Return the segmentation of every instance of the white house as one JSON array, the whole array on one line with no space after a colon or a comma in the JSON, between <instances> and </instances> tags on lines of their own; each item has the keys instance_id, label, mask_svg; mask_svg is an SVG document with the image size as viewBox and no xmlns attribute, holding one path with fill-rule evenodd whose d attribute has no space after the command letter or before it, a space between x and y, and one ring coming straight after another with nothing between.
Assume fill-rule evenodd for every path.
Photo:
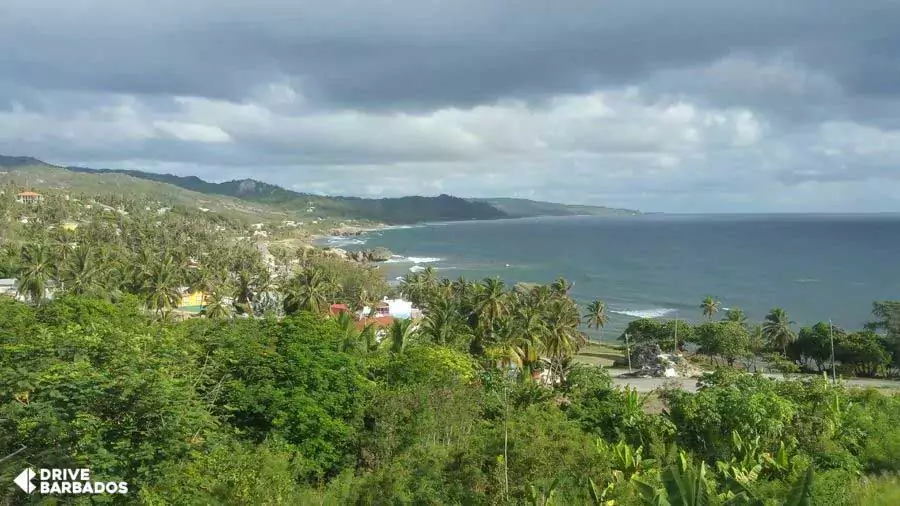
<instances>
[{"instance_id":1,"label":"white house","mask_svg":"<svg viewBox=\"0 0 900 506\"><path fill-rule=\"evenodd\" d=\"M402 299L388 299L386 296L381 302L376 305L374 312L376 316L390 316L397 319L402 319L417 318L422 315L418 308L413 307L412 302ZM372 309L365 307L360 315L368 315Z\"/></svg>"},{"instance_id":2,"label":"white house","mask_svg":"<svg viewBox=\"0 0 900 506\"><path fill-rule=\"evenodd\" d=\"M16 279L6 278L4 279L0 279L0 295L5 295L13 297L16 297L17 288L16 285Z\"/></svg>"}]
</instances>

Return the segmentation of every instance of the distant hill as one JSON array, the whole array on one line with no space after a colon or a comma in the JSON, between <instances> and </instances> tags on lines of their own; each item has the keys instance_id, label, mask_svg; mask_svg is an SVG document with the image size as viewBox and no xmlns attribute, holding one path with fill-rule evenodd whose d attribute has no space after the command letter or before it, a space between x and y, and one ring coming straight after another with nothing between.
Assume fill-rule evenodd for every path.
<instances>
[{"instance_id":1,"label":"distant hill","mask_svg":"<svg viewBox=\"0 0 900 506\"><path fill-rule=\"evenodd\" d=\"M434 197L412 196L408 197L372 199L349 197L331 197L297 192L274 185L250 179L213 183L191 175L186 177L130 170L93 169L80 167L58 167L30 157L1 157L0 171L9 170L6 179L14 179L21 184L35 188L69 188L86 193L108 192L144 196L186 205L194 204L212 208L211 203L217 202L254 208L261 218L268 214L279 214L281 219L296 218L361 220L391 224L406 224L435 221L487 220L509 217L489 204L445 195Z\"/></svg>"},{"instance_id":2,"label":"distant hill","mask_svg":"<svg viewBox=\"0 0 900 506\"><path fill-rule=\"evenodd\" d=\"M576 205L563 204L515 198L490 198L488 199L470 199L471 201L486 203L498 209L511 217L519 218L524 217L549 216L577 216L581 215L600 216L624 216L641 214L639 211L598 206Z\"/></svg>"},{"instance_id":3,"label":"distant hill","mask_svg":"<svg viewBox=\"0 0 900 506\"><path fill-rule=\"evenodd\" d=\"M445 195L434 197L415 196L379 199L317 195L293 191L279 186L251 179L236 180L219 183L208 182L195 176L180 176L131 170L55 166L31 157L0 156L0 172L8 171L5 179L15 179L21 184L32 187L69 188L86 193L109 192L148 197L161 201L172 201L178 204L200 206L216 210L229 209L237 213L262 219L316 219L361 220L391 224L404 224L445 221L483 220L540 216L611 215L639 214L635 211L594 206L570 205L511 198L466 199Z\"/></svg>"}]
</instances>

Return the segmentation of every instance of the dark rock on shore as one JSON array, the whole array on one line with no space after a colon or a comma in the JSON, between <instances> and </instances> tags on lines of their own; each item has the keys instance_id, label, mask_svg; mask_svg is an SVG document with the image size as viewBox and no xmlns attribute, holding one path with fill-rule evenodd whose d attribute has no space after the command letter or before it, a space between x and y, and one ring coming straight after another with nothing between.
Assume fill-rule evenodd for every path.
<instances>
[{"instance_id":1,"label":"dark rock on shore","mask_svg":"<svg viewBox=\"0 0 900 506\"><path fill-rule=\"evenodd\" d=\"M357 251L348 253L348 257L353 260L360 262L383 262L388 260L394 255L391 251L382 247L378 247L376 248Z\"/></svg>"}]
</instances>

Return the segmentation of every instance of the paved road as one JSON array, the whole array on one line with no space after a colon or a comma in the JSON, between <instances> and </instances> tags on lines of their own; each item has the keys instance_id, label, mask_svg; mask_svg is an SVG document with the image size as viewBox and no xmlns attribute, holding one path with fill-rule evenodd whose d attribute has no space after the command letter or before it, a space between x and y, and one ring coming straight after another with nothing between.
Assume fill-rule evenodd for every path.
<instances>
[{"instance_id":1,"label":"paved road","mask_svg":"<svg viewBox=\"0 0 900 506\"><path fill-rule=\"evenodd\" d=\"M614 386L629 386L636 389L639 392L650 392L662 387L666 384L680 384L682 389L686 391L693 392L697 390L696 386L697 380L693 378L624 378L619 376L627 371L622 370L610 370L613 380ZM900 391L900 382L896 381L875 379L849 379L843 381L848 385L856 387L865 388L871 387L881 389L894 389ZM764 376L780 380L784 380L784 376L779 374L763 374ZM794 376L798 378L809 377L810 376Z\"/></svg>"}]
</instances>

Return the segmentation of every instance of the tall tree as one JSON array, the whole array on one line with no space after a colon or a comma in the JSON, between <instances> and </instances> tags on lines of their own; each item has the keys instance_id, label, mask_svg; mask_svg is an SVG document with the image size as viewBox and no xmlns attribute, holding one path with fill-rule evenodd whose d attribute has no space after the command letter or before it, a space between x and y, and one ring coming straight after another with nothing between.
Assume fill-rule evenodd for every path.
<instances>
[{"instance_id":1,"label":"tall tree","mask_svg":"<svg viewBox=\"0 0 900 506\"><path fill-rule=\"evenodd\" d=\"M333 292L333 287L318 269L307 269L301 273L289 283L284 300L284 308L286 313L291 314L300 311L307 311L320 314L328 309L329 298Z\"/></svg>"},{"instance_id":2,"label":"tall tree","mask_svg":"<svg viewBox=\"0 0 900 506\"><path fill-rule=\"evenodd\" d=\"M458 341L470 337L470 332L458 307L450 300L437 300L429 309L424 319L421 331L422 335L437 344L446 345L455 345Z\"/></svg>"},{"instance_id":3,"label":"tall tree","mask_svg":"<svg viewBox=\"0 0 900 506\"><path fill-rule=\"evenodd\" d=\"M781 308L773 308L766 316L763 325L763 332L770 345L776 348L781 348L783 354L787 357L787 347L796 340L796 335L791 328L791 325L795 323L789 319L785 311Z\"/></svg>"},{"instance_id":4,"label":"tall tree","mask_svg":"<svg viewBox=\"0 0 900 506\"><path fill-rule=\"evenodd\" d=\"M711 322L714 316L718 311L721 305L719 301L710 296L705 297L700 305L703 314L707 319L707 321Z\"/></svg>"},{"instance_id":5,"label":"tall tree","mask_svg":"<svg viewBox=\"0 0 900 506\"><path fill-rule=\"evenodd\" d=\"M75 251L61 271L62 277L62 284L67 292L79 295L94 294L101 293L104 289L101 270L96 260L96 254L92 247L86 246L82 246Z\"/></svg>"},{"instance_id":6,"label":"tall tree","mask_svg":"<svg viewBox=\"0 0 900 506\"><path fill-rule=\"evenodd\" d=\"M209 319L224 319L232 317L232 308L226 301L226 299L222 292L216 289L212 289L209 293L206 303L201 313Z\"/></svg>"},{"instance_id":7,"label":"tall tree","mask_svg":"<svg viewBox=\"0 0 900 506\"><path fill-rule=\"evenodd\" d=\"M415 328L411 319L395 319L388 331L388 337L386 341L391 352L395 354L399 354L403 352L411 340L415 335Z\"/></svg>"},{"instance_id":8,"label":"tall tree","mask_svg":"<svg viewBox=\"0 0 900 506\"><path fill-rule=\"evenodd\" d=\"M587 313L584 317L587 323L588 328L593 327L601 333L601 339L602 337L602 328L608 323L608 317L605 304L601 299L596 299L587 306Z\"/></svg>"},{"instance_id":9,"label":"tall tree","mask_svg":"<svg viewBox=\"0 0 900 506\"><path fill-rule=\"evenodd\" d=\"M144 294L147 308L155 312L157 316L164 316L177 307L181 299L179 268L170 256L164 260L155 262L149 271L142 288L142 293Z\"/></svg>"},{"instance_id":10,"label":"tall tree","mask_svg":"<svg viewBox=\"0 0 900 506\"><path fill-rule=\"evenodd\" d=\"M21 259L19 263L17 274L18 282L18 292L22 295L26 296L32 301L39 304L45 297L48 285L54 270L54 267L48 247L41 243L34 243L23 246L21 250Z\"/></svg>"},{"instance_id":11,"label":"tall tree","mask_svg":"<svg viewBox=\"0 0 900 506\"><path fill-rule=\"evenodd\" d=\"M488 340L492 338L494 323L507 313L507 303L508 299L505 292L505 284L498 278L487 278L481 283L483 288L475 304L474 311L477 317L478 323L484 332Z\"/></svg>"},{"instance_id":12,"label":"tall tree","mask_svg":"<svg viewBox=\"0 0 900 506\"><path fill-rule=\"evenodd\" d=\"M739 308L735 307L727 310L725 316L723 320L737 323L743 326L746 326L748 321L747 317L743 311Z\"/></svg>"}]
</instances>

